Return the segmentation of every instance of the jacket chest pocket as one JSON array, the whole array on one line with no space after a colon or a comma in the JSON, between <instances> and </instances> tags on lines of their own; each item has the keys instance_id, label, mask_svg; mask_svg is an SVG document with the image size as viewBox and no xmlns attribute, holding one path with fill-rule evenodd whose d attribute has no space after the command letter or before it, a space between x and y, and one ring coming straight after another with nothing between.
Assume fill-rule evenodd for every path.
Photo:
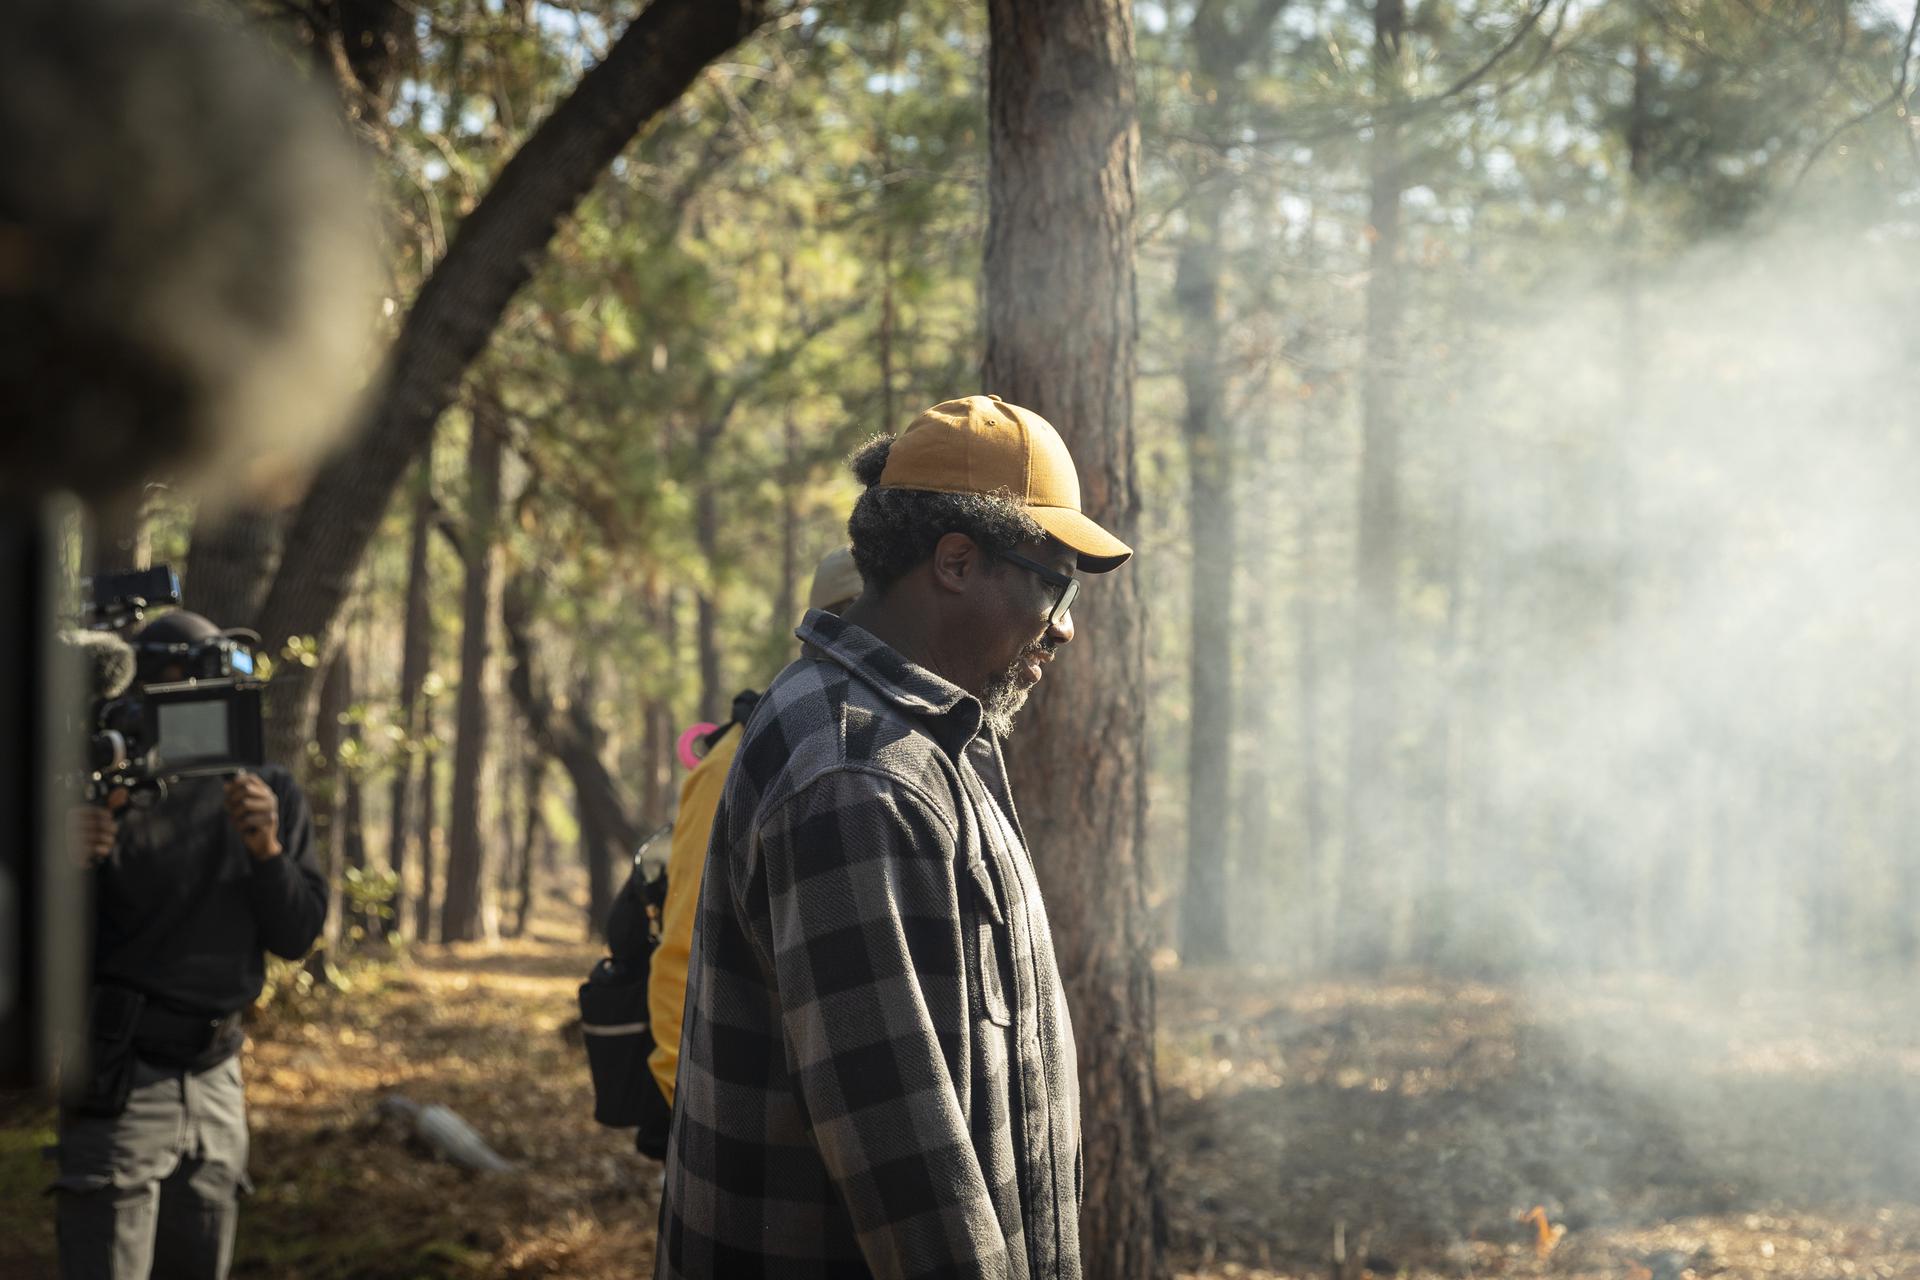
<instances>
[{"instance_id":1,"label":"jacket chest pocket","mask_svg":"<svg viewBox=\"0 0 1920 1280\"><path fill-rule=\"evenodd\" d=\"M983 859L975 856L966 863L965 873L974 907L963 927L971 931L967 980L970 1001L975 1017L1003 1027L1011 1025L1011 1013L1003 980L1003 963L1010 968L1012 957L1012 941L1009 923L989 867Z\"/></svg>"}]
</instances>

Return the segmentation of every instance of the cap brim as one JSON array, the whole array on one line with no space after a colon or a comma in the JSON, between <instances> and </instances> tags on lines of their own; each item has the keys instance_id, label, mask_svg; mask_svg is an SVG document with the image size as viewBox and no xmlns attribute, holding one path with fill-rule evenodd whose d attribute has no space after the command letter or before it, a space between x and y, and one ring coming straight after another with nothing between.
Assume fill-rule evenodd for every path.
<instances>
[{"instance_id":1,"label":"cap brim","mask_svg":"<svg viewBox=\"0 0 1920 1280\"><path fill-rule=\"evenodd\" d=\"M1064 507L1030 506L1026 510L1047 532L1078 554L1078 569L1088 573L1105 573L1117 568L1132 556L1132 549L1080 511Z\"/></svg>"}]
</instances>

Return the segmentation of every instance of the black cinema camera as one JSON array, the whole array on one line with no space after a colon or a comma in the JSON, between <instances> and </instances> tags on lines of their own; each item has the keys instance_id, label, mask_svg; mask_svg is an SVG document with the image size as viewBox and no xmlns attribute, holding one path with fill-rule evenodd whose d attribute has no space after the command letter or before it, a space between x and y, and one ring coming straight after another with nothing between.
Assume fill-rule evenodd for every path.
<instances>
[{"instance_id":1,"label":"black cinema camera","mask_svg":"<svg viewBox=\"0 0 1920 1280\"><path fill-rule=\"evenodd\" d=\"M148 608L180 603L179 580L171 569L161 566L150 570L97 576L88 580L87 630L69 637L69 644L88 658L91 697L86 788L89 800L99 803L117 788L138 795L164 795L171 782L190 777L227 775L264 764L263 683L257 679L251 632L217 630L193 615L165 615L151 626L143 625Z\"/></svg>"}]
</instances>

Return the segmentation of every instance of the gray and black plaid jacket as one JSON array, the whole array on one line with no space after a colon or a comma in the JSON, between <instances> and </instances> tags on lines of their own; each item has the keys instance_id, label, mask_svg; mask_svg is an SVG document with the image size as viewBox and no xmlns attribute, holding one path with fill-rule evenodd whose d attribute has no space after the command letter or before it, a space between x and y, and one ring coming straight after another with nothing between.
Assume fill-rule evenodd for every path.
<instances>
[{"instance_id":1,"label":"gray and black plaid jacket","mask_svg":"<svg viewBox=\"0 0 1920 1280\"><path fill-rule=\"evenodd\" d=\"M750 719L715 820L693 944L656 1272L664 1280L987 1277L1078 1278L1081 1165L1075 1050L1045 914L1008 787L1003 758L973 698L842 619L815 611L800 626L804 655L777 678Z\"/></svg>"}]
</instances>

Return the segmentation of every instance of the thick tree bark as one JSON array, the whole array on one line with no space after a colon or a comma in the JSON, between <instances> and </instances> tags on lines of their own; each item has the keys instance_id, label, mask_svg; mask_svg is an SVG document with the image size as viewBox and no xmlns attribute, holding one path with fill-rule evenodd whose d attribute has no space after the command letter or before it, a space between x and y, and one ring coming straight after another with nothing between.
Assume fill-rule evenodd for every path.
<instances>
[{"instance_id":1,"label":"thick tree bark","mask_svg":"<svg viewBox=\"0 0 1920 1280\"><path fill-rule=\"evenodd\" d=\"M398 879L393 907L396 923L407 920L409 845L416 843L416 833L410 829L410 805L417 771L417 758L424 735L422 691L431 657L432 625L428 591L429 551L434 512L428 468L424 464L416 471L414 501L410 535L397 719L406 736L406 748L394 770L390 797L389 864Z\"/></svg>"},{"instance_id":2,"label":"thick tree bark","mask_svg":"<svg viewBox=\"0 0 1920 1280\"><path fill-rule=\"evenodd\" d=\"M497 608L498 581L494 545L500 497L503 433L500 408L489 392L474 396L469 453L469 487L465 533L465 580L462 611L461 676L456 705L456 727L449 821L448 861L441 931L443 941L469 941L481 936L487 855L481 829L481 780L487 756L490 635Z\"/></svg>"},{"instance_id":3,"label":"thick tree bark","mask_svg":"<svg viewBox=\"0 0 1920 1280\"><path fill-rule=\"evenodd\" d=\"M986 329L985 389L1032 408L1059 427L1075 458L1087 513L1124 538L1134 539L1139 502L1132 423L1135 340L1134 220L1138 161L1131 9L1123 0L990 0L990 225L985 259ZM1161 1186L1153 1037L1153 985L1145 911L1144 620L1136 570L1125 568L1090 583L1076 614L1077 638L1037 692L1010 744L1023 813L1047 899L1079 1048L1084 1117L1085 1187L1082 1234L1087 1274L1113 1280L1163 1276L1165 1217Z\"/></svg>"},{"instance_id":4,"label":"thick tree bark","mask_svg":"<svg viewBox=\"0 0 1920 1280\"><path fill-rule=\"evenodd\" d=\"M765 0L656 0L628 26L603 61L593 67L508 163L460 230L408 313L354 445L323 468L289 525L279 569L260 612L260 627L272 652L292 636L311 635L328 641L352 578L407 467L425 451L435 425L512 298L532 275L557 227L641 126L681 96L706 65L751 33L766 18ZM275 713L269 749L282 754L304 740L313 690L301 672L290 672L270 690Z\"/></svg>"},{"instance_id":5,"label":"thick tree bark","mask_svg":"<svg viewBox=\"0 0 1920 1280\"><path fill-rule=\"evenodd\" d=\"M1400 823L1395 744L1399 719L1398 595L1401 548L1400 474L1401 202L1404 177L1401 141L1399 66L1405 17L1404 0L1375 0L1373 74L1377 106L1370 155L1370 269L1366 292L1366 348L1362 377L1362 442L1353 644L1353 680L1346 814L1346 848L1339 895L1336 946L1341 967L1369 973L1383 968L1393 955L1397 894L1393 871Z\"/></svg>"}]
</instances>

